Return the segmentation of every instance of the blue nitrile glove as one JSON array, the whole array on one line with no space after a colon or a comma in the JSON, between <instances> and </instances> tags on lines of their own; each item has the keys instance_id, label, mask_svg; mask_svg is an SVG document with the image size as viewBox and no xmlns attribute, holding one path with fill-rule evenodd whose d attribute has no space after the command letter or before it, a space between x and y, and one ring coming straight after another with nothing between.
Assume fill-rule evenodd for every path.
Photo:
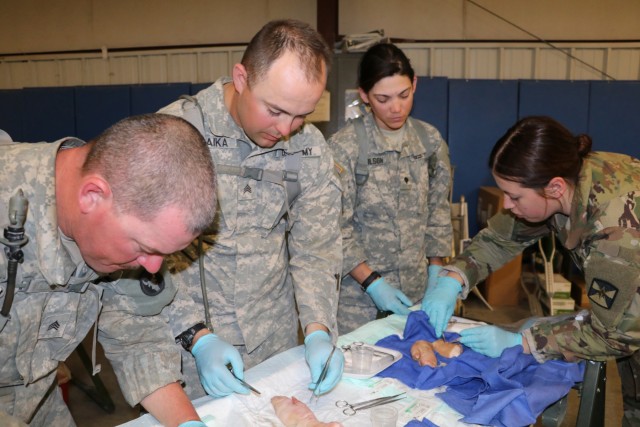
<instances>
[{"instance_id":1,"label":"blue nitrile glove","mask_svg":"<svg viewBox=\"0 0 640 427\"><path fill-rule=\"evenodd\" d=\"M182 423L177 427L207 427L207 426L204 422L200 421L196 421L195 420L191 421L187 421L183 423Z\"/></svg>"},{"instance_id":2,"label":"blue nitrile glove","mask_svg":"<svg viewBox=\"0 0 640 427\"><path fill-rule=\"evenodd\" d=\"M372 299L380 311L391 311L396 314L407 315L411 312L408 309L412 304L411 300L400 290L387 283L384 278L379 278L367 287L366 292Z\"/></svg>"},{"instance_id":3,"label":"blue nitrile glove","mask_svg":"<svg viewBox=\"0 0 640 427\"><path fill-rule=\"evenodd\" d=\"M422 310L429 316L429 321L435 330L436 337L441 337L453 313L456 304L457 298L462 289L461 284L454 278L447 276L442 276L437 278L437 283L435 287L430 286L425 293L421 306Z\"/></svg>"},{"instance_id":4,"label":"blue nitrile glove","mask_svg":"<svg viewBox=\"0 0 640 427\"><path fill-rule=\"evenodd\" d=\"M305 358L309 366L312 380L309 385L309 389L314 389L326 362L334 346L328 333L322 330L318 330L313 332L306 336L304 341L305 347ZM340 349L336 349L333 354L326 377L317 388L316 393L318 395L325 393L332 389L338 382L342 376L344 365L344 356Z\"/></svg>"},{"instance_id":5,"label":"blue nitrile glove","mask_svg":"<svg viewBox=\"0 0 640 427\"><path fill-rule=\"evenodd\" d=\"M235 347L221 339L215 334L207 334L199 338L194 345L191 352L194 356L200 380L206 392L213 397L221 397L229 395L233 393L249 394L250 390L243 386L232 374L227 367L227 364L231 364L234 373L240 380L244 378L242 357Z\"/></svg>"},{"instance_id":6,"label":"blue nitrile glove","mask_svg":"<svg viewBox=\"0 0 640 427\"><path fill-rule=\"evenodd\" d=\"M428 290L431 289L435 289L439 275L442 270L442 266L438 265L429 265L428 270L428 277L427 286L425 290L425 294L430 291Z\"/></svg>"},{"instance_id":7,"label":"blue nitrile glove","mask_svg":"<svg viewBox=\"0 0 640 427\"><path fill-rule=\"evenodd\" d=\"M522 345L522 335L518 333L509 332L498 327L488 325L461 330L459 342L465 345L475 351L490 357L499 357L506 348Z\"/></svg>"}]
</instances>

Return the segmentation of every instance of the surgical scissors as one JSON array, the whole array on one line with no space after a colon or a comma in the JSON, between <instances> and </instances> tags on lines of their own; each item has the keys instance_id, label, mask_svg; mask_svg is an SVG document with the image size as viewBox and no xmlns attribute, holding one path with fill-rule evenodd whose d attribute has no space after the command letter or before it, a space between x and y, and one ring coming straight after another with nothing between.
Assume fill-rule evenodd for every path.
<instances>
[{"instance_id":1,"label":"surgical scissors","mask_svg":"<svg viewBox=\"0 0 640 427\"><path fill-rule=\"evenodd\" d=\"M349 404L346 400L340 400L336 401L335 405L339 408L344 408L342 412L346 415L351 416L355 415L357 411L387 404L404 398L406 397L404 392L399 394L391 396L383 397L378 398L353 404Z\"/></svg>"}]
</instances>

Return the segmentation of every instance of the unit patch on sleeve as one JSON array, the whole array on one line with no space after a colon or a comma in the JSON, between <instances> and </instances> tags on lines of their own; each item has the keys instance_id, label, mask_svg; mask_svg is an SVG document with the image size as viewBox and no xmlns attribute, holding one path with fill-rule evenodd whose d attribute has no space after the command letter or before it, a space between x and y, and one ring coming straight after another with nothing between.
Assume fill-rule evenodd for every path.
<instances>
[{"instance_id":1,"label":"unit patch on sleeve","mask_svg":"<svg viewBox=\"0 0 640 427\"><path fill-rule=\"evenodd\" d=\"M585 263L584 275L587 286L587 295L591 304L591 311L606 328L615 328L635 301L640 280L637 268L623 259L610 257L599 251L592 251Z\"/></svg>"},{"instance_id":2,"label":"unit patch on sleeve","mask_svg":"<svg viewBox=\"0 0 640 427\"><path fill-rule=\"evenodd\" d=\"M145 295L150 296L155 296L159 294L163 291L165 287L165 283L162 274L152 274L145 271L141 274L139 281L141 290Z\"/></svg>"},{"instance_id":3,"label":"unit patch on sleeve","mask_svg":"<svg viewBox=\"0 0 640 427\"><path fill-rule=\"evenodd\" d=\"M588 292L588 296L591 301L600 306L607 309L611 309L618 293L618 288L612 284L602 279L594 278Z\"/></svg>"}]
</instances>

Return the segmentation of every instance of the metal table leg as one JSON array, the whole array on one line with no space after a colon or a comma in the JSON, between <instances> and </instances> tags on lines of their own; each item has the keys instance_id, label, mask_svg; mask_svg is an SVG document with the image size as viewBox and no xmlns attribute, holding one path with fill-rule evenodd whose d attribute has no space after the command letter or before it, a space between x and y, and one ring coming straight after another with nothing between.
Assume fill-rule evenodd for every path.
<instances>
[{"instance_id":1,"label":"metal table leg","mask_svg":"<svg viewBox=\"0 0 640 427\"><path fill-rule=\"evenodd\" d=\"M587 360L586 363L583 382L575 386L580 397L580 401L576 423L577 427L604 427L604 419L606 387L606 362L602 362ZM541 416L541 422L544 427L560 427L565 417L567 409L568 396L565 396L544 410Z\"/></svg>"}]
</instances>

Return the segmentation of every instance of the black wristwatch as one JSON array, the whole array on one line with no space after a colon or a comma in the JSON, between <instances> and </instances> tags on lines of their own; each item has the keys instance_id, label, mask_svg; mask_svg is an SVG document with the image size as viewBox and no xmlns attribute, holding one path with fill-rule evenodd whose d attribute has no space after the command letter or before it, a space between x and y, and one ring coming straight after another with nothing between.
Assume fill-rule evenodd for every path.
<instances>
[{"instance_id":1,"label":"black wristwatch","mask_svg":"<svg viewBox=\"0 0 640 427\"><path fill-rule=\"evenodd\" d=\"M201 322L196 324L180 334L175 339L176 344L180 344L187 352L191 347L196 333L203 329L207 329L206 325Z\"/></svg>"},{"instance_id":2,"label":"black wristwatch","mask_svg":"<svg viewBox=\"0 0 640 427\"><path fill-rule=\"evenodd\" d=\"M377 271L373 271L360 285L363 292L365 292L370 285L376 280L380 278L381 276Z\"/></svg>"}]
</instances>

